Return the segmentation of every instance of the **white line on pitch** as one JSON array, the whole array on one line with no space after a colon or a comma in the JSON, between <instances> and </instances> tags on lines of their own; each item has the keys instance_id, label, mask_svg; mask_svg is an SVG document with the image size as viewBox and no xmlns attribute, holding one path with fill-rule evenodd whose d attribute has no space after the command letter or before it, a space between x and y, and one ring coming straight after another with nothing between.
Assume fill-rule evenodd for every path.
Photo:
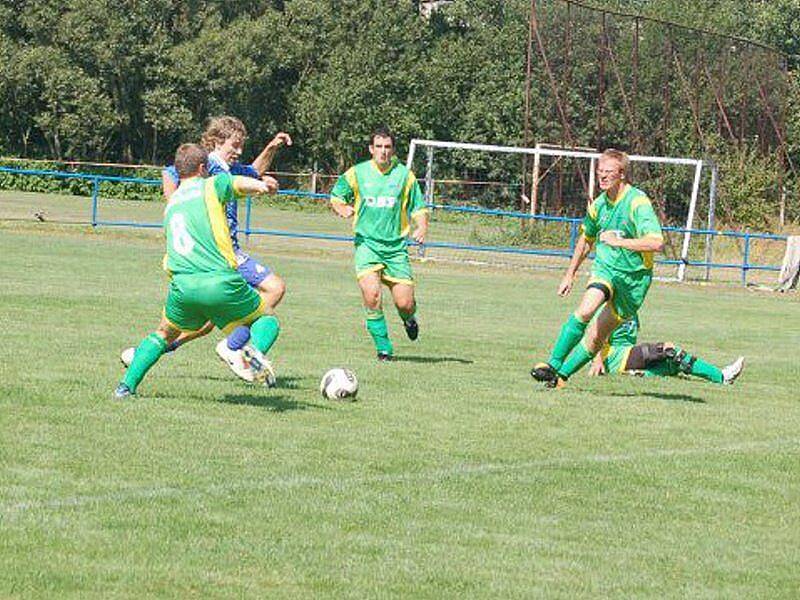
<instances>
[{"instance_id":1,"label":"white line on pitch","mask_svg":"<svg viewBox=\"0 0 800 600\"><path fill-rule=\"evenodd\" d=\"M0 506L0 514L8 517L37 509L57 509L142 500L223 494L238 490L247 491L270 488L323 487L343 488L354 485L373 483L400 483L434 481L445 479L507 473L537 469L552 469L584 466L588 464L629 462L641 459L685 457L704 455L751 452L755 451L800 450L800 439L779 439L721 446L669 449L654 449L637 452L614 454L595 454L573 457L560 457L515 463L498 463L466 464L428 471L379 474L337 478L326 478L302 475L279 477L235 483L221 483L198 487L177 487L168 486L126 489L97 495L82 495L44 500L35 500L4 505Z\"/></svg>"}]
</instances>

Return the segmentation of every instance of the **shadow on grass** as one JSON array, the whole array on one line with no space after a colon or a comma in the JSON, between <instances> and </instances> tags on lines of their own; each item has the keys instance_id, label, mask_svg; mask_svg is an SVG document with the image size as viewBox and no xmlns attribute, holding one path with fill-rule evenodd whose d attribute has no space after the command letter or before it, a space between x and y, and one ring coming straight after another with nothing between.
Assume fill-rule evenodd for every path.
<instances>
[{"instance_id":1,"label":"shadow on grass","mask_svg":"<svg viewBox=\"0 0 800 600\"><path fill-rule=\"evenodd\" d=\"M673 393L666 393L647 391L647 392L631 393L610 393L607 395L614 397L647 398L651 398L659 400L676 401L705 404L707 402L701 398L687 394Z\"/></svg>"},{"instance_id":2,"label":"shadow on grass","mask_svg":"<svg viewBox=\"0 0 800 600\"><path fill-rule=\"evenodd\" d=\"M245 405L261 407L271 411L280 413L290 411L314 409L323 410L332 410L328 407L320 404L314 404L293 400L283 395L270 395L269 390L265 389L263 391L250 393L228 394L218 399L219 402L240 405Z\"/></svg>"},{"instance_id":3,"label":"shadow on grass","mask_svg":"<svg viewBox=\"0 0 800 600\"><path fill-rule=\"evenodd\" d=\"M393 361L401 362L424 363L429 363L433 364L438 363L445 363L474 364L472 360L455 357L441 356L419 356L412 355L408 356L395 356Z\"/></svg>"}]
</instances>

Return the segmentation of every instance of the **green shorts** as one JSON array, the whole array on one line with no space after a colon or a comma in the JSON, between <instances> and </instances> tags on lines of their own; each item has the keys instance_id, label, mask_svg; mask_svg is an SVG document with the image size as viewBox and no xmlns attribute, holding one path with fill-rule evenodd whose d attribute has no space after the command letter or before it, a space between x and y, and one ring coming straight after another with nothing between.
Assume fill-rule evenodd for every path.
<instances>
[{"instance_id":1,"label":"green shorts","mask_svg":"<svg viewBox=\"0 0 800 600\"><path fill-rule=\"evenodd\" d=\"M399 283L414 285L410 261L406 244L384 247L366 242L362 242L355 245L355 267L357 280L372 272L380 272L381 280L388 283Z\"/></svg>"},{"instance_id":2,"label":"green shorts","mask_svg":"<svg viewBox=\"0 0 800 600\"><path fill-rule=\"evenodd\" d=\"M227 332L242 324L249 324L266 312L266 306L259 295L243 278L239 273L232 271L193 274L189 275L176 275L172 277L164 310L164 316L173 326L183 331L196 331L210 321L217 327Z\"/></svg>"},{"instance_id":3,"label":"green shorts","mask_svg":"<svg viewBox=\"0 0 800 600\"><path fill-rule=\"evenodd\" d=\"M634 346L627 345L621 346L606 346L601 350L606 373L611 374L624 372L629 355Z\"/></svg>"},{"instance_id":4,"label":"green shorts","mask_svg":"<svg viewBox=\"0 0 800 600\"><path fill-rule=\"evenodd\" d=\"M591 287L597 283L605 284L611 293L611 297L608 304L615 313L622 321L633 318L638 312L643 303L652 282L652 272L644 270L630 273L611 270L604 266L595 264L592 270L589 282L587 287Z\"/></svg>"}]
</instances>

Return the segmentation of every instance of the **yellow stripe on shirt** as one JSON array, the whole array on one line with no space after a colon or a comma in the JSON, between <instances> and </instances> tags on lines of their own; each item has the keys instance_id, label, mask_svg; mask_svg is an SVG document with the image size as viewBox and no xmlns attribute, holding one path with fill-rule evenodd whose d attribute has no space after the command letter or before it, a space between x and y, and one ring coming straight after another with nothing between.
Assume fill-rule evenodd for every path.
<instances>
[{"instance_id":1,"label":"yellow stripe on shirt","mask_svg":"<svg viewBox=\"0 0 800 600\"><path fill-rule=\"evenodd\" d=\"M354 199L354 215L352 227L354 232L355 232L359 216L359 212L361 201L362 201L355 167L352 167L345 172L344 176L353 193Z\"/></svg>"},{"instance_id":2,"label":"yellow stripe on shirt","mask_svg":"<svg viewBox=\"0 0 800 600\"><path fill-rule=\"evenodd\" d=\"M214 184L214 178L208 178L205 183L204 199L215 243L219 252L232 268L236 269L237 265L232 243L230 232L224 210L224 206L219 199Z\"/></svg>"},{"instance_id":3,"label":"yellow stripe on shirt","mask_svg":"<svg viewBox=\"0 0 800 600\"><path fill-rule=\"evenodd\" d=\"M415 175L409 171L406 180L401 197L401 217L400 236L403 237L407 236L410 231L410 225L408 215L408 206L411 190L416 181Z\"/></svg>"}]
</instances>

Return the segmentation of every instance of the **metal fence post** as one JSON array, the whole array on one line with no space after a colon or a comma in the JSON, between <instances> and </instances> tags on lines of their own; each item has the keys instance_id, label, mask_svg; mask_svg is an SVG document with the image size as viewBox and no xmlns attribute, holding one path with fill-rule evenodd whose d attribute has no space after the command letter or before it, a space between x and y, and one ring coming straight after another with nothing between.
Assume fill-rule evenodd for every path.
<instances>
[{"instance_id":1,"label":"metal fence post","mask_svg":"<svg viewBox=\"0 0 800 600\"><path fill-rule=\"evenodd\" d=\"M247 195L246 202L245 230L245 235L249 243L249 237L251 233L251 208L252 198Z\"/></svg>"},{"instance_id":2,"label":"metal fence post","mask_svg":"<svg viewBox=\"0 0 800 600\"><path fill-rule=\"evenodd\" d=\"M97 227L98 200L99 198L99 181L98 177L93 179L92 196L92 216L91 223L93 228Z\"/></svg>"},{"instance_id":3,"label":"metal fence post","mask_svg":"<svg viewBox=\"0 0 800 600\"><path fill-rule=\"evenodd\" d=\"M570 236L569 247L571 252L574 252L576 243L578 227L578 223L575 221L570 221Z\"/></svg>"},{"instance_id":4,"label":"metal fence post","mask_svg":"<svg viewBox=\"0 0 800 600\"><path fill-rule=\"evenodd\" d=\"M747 277L749 266L750 244L750 240L751 240L749 232L746 232L744 237L745 241L744 248L744 255L742 267L742 283L745 287L747 284Z\"/></svg>"}]
</instances>

